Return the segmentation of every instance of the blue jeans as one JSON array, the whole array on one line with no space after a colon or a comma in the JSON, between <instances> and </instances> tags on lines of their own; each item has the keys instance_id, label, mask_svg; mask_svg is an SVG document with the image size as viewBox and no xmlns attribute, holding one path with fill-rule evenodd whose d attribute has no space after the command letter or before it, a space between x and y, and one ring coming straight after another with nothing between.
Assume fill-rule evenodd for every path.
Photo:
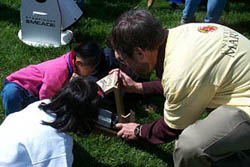
<instances>
[{"instance_id":1,"label":"blue jeans","mask_svg":"<svg viewBox=\"0 0 250 167\"><path fill-rule=\"evenodd\" d=\"M10 114L21 110L27 106L28 105L34 102L39 100L39 98L38 97L34 97L32 93L23 88L17 84L13 82L10 82L7 80L4 81L4 86L3 90L1 94L2 98L3 106L5 110L5 117L6 117Z\"/></svg>"},{"instance_id":2,"label":"blue jeans","mask_svg":"<svg viewBox=\"0 0 250 167\"><path fill-rule=\"evenodd\" d=\"M207 5L207 12L205 17L204 22L209 23L216 23L218 22L224 8L226 3L226 0L208 0ZM191 20L193 18L196 11L201 2L201 0L186 0L185 3L185 7L183 11L183 19L187 20Z\"/></svg>"}]
</instances>

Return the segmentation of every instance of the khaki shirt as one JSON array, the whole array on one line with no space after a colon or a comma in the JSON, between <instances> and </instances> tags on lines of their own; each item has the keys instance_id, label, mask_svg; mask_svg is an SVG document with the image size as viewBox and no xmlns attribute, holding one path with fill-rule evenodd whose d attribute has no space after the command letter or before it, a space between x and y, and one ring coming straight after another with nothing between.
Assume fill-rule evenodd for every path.
<instances>
[{"instance_id":1,"label":"khaki shirt","mask_svg":"<svg viewBox=\"0 0 250 167\"><path fill-rule=\"evenodd\" d=\"M205 108L215 108L221 105L231 106L236 107L241 109L250 115L250 42L246 37L235 31L222 25L214 24L195 23L193 24L188 24L171 29L170 28L165 52L164 69L162 80L162 84L164 89L164 95L166 99L164 107L164 117L165 121L171 128L178 129L183 129L197 120Z\"/></svg>"}]
</instances>

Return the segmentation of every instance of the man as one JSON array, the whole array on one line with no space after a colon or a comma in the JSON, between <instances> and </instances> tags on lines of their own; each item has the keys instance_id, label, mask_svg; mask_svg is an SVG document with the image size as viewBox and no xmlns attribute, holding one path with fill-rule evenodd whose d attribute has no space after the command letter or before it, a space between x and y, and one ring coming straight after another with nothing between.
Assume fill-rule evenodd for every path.
<instances>
[{"instance_id":1,"label":"man","mask_svg":"<svg viewBox=\"0 0 250 167\"><path fill-rule=\"evenodd\" d=\"M250 106L250 67L249 63L250 59L250 41L242 35L235 31L222 25L198 23L194 24L189 24L166 30L163 29L161 23L148 12L143 10L130 10L119 17L114 26L111 33L111 44L119 60L128 66L138 75L142 77L151 73L157 65L161 64L165 67L162 76L162 84L164 91L165 100L164 111L164 117L151 123L141 125L136 123L118 124L116 126L119 130L117 135L127 139L135 139L140 138L145 139L152 143L157 144L168 142L177 139L173 156L175 167L237 166L248 166L249 162L231 158L224 160L237 152L244 150L250 149ZM199 120L201 114L207 108L214 109L204 120ZM120 78L124 79L123 73L120 73Z\"/></svg>"}]
</instances>

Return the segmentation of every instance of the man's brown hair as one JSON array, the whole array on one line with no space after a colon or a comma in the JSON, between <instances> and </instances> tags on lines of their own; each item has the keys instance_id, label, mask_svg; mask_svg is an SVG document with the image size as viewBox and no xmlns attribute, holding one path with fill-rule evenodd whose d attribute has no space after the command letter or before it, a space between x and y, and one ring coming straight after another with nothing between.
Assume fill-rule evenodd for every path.
<instances>
[{"instance_id":1,"label":"man's brown hair","mask_svg":"<svg viewBox=\"0 0 250 167\"><path fill-rule=\"evenodd\" d=\"M164 40L165 36L164 34L165 34L164 30L160 21L151 15L151 13L145 10L129 10L121 15L117 20L114 25L111 33L108 40L112 48L118 52L120 54L128 57L133 58L133 55L135 47L139 47L142 49L153 50L157 48Z\"/></svg>"}]
</instances>

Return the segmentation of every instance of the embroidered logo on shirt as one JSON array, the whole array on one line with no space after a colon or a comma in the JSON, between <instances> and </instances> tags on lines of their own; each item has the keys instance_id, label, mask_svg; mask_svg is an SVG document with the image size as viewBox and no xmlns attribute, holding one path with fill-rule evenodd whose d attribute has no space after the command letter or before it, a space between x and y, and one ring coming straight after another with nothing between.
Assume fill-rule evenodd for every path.
<instances>
[{"instance_id":1,"label":"embroidered logo on shirt","mask_svg":"<svg viewBox=\"0 0 250 167\"><path fill-rule=\"evenodd\" d=\"M216 26L208 25L207 26L203 26L198 28L198 31L203 33L207 33L216 31L217 29L217 27Z\"/></svg>"}]
</instances>

